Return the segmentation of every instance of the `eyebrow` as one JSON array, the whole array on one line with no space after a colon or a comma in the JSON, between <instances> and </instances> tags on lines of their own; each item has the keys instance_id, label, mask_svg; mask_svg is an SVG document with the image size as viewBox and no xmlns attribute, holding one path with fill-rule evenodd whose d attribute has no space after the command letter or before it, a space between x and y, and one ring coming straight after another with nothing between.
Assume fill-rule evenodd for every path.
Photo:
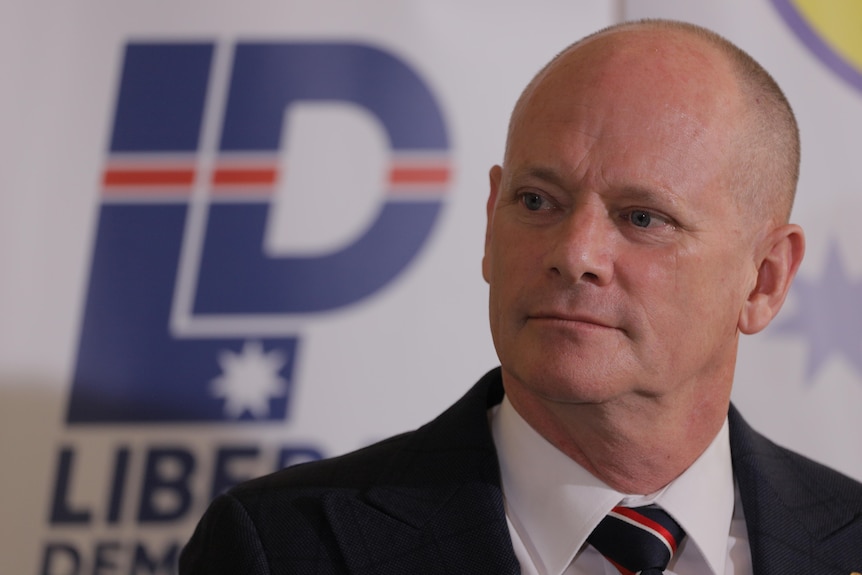
<instances>
[{"instance_id":1,"label":"eyebrow","mask_svg":"<svg viewBox=\"0 0 862 575\"><path fill-rule=\"evenodd\" d=\"M666 204L672 207L679 207L680 203L677 195L669 190L662 188L658 190L637 185L627 185L618 190L614 190L609 194L615 197L624 198L634 201L652 205L659 204Z\"/></svg>"},{"instance_id":2,"label":"eyebrow","mask_svg":"<svg viewBox=\"0 0 862 575\"><path fill-rule=\"evenodd\" d=\"M557 172L549 168L538 166L534 166L524 170L519 170L511 176L510 181L517 184L525 180L534 179L541 180L565 189L568 187L562 177L559 176Z\"/></svg>"},{"instance_id":3,"label":"eyebrow","mask_svg":"<svg viewBox=\"0 0 862 575\"><path fill-rule=\"evenodd\" d=\"M668 204L675 207L680 205L678 195L666 188L656 189L636 184L628 184L620 187L609 189L608 195L617 198L626 198L633 201L642 202L646 204ZM514 184L529 179L538 179L549 183L565 190L570 189L571 185L553 169L541 166L533 166L514 174L511 179Z\"/></svg>"}]
</instances>

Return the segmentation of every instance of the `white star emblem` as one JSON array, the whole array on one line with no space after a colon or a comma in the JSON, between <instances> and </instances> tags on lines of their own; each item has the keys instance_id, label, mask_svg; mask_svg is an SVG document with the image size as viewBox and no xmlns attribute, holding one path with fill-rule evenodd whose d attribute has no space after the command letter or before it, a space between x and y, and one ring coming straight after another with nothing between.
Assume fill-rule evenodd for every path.
<instances>
[{"instance_id":1,"label":"white star emblem","mask_svg":"<svg viewBox=\"0 0 862 575\"><path fill-rule=\"evenodd\" d=\"M224 399L224 413L229 417L238 418L248 411L254 418L264 418L270 413L270 398L284 396L287 392L287 381L279 376L279 372L286 362L284 354L276 350L264 352L262 344L256 341L246 341L240 354L227 350L220 351L218 362L222 370L222 374L210 382L210 390L213 396Z\"/></svg>"}]
</instances>

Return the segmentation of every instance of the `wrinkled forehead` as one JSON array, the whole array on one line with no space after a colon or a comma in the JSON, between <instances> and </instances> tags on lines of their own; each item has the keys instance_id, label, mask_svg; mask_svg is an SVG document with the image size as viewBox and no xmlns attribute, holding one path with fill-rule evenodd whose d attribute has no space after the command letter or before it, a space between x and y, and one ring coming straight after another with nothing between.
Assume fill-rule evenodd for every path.
<instances>
[{"instance_id":1,"label":"wrinkled forehead","mask_svg":"<svg viewBox=\"0 0 862 575\"><path fill-rule=\"evenodd\" d=\"M710 45L689 33L672 30L631 29L601 34L576 44L560 55L541 71L524 92L513 113L511 128L540 116L565 115L571 108L584 107L608 112L628 113L636 117L642 115L669 120L684 117L706 127L713 125L733 126L741 113L740 92L729 62Z\"/></svg>"},{"instance_id":2,"label":"wrinkled forehead","mask_svg":"<svg viewBox=\"0 0 862 575\"><path fill-rule=\"evenodd\" d=\"M627 37L596 38L561 55L546 68L526 90L513 115L504 162L504 180L508 185L536 167L551 170L574 188L623 189L637 188L665 191L685 200L694 208L718 190L732 191L731 181L739 163L739 135L744 126L742 99L729 64L709 50L685 38Z\"/></svg>"}]
</instances>

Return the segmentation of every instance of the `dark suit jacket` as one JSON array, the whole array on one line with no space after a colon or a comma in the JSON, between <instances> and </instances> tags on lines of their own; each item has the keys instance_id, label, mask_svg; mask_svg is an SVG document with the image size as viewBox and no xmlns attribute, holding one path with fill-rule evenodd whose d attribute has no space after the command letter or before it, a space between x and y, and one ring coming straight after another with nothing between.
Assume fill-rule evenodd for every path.
<instances>
[{"instance_id":1,"label":"dark suit jacket","mask_svg":"<svg viewBox=\"0 0 862 575\"><path fill-rule=\"evenodd\" d=\"M214 500L180 557L180 575L332 574L336 573L412 575L419 574L519 574L506 523L497 458L487 419L487 408L501 401L503 392L499 368L484 376L463 398L436 419L421 428L341 457L292 467L243 484ZM743 503L756 575L845 575L862 570L862 484L771 443L749 427L732 407L729 416L733 464Z\"/></svg>"}]
</instances>

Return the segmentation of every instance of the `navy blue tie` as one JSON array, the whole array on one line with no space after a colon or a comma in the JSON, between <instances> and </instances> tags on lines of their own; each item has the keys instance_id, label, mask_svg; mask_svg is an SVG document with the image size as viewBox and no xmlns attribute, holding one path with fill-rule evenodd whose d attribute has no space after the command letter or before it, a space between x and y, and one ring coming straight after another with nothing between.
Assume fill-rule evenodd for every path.
<instances>
[{"instance_id":1,"label":"navy blue tie","mask_svg":"<svg viewBox=\"0 0 862 575\"><path fill-rule=\"evenodd\" d=\"M665 512L657 506L627 508L617 506L600 522L587 541L612 563L624 575L661 575L685 536L684 530Z\"/></svg>"}]
</instances>

